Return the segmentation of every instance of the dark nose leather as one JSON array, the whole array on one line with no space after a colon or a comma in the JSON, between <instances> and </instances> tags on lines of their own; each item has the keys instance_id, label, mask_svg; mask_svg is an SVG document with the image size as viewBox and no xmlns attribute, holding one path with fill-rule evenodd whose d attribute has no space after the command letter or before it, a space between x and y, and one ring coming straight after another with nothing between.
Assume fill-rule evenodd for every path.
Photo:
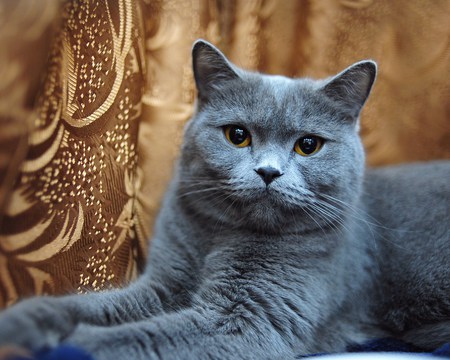
<instances>
[{"instance_id":1,"label":"dark nose leather","mask_svg":"<svg viewBox=\"0 0 450 360\"><path fill-rule=\"evenodd\" d=\"M283 175L279 170L272 167L261 167L254 170L259 174L266 184L266 186L270 184L274 179L282 175Z\"/></svg>"}]
</instances>

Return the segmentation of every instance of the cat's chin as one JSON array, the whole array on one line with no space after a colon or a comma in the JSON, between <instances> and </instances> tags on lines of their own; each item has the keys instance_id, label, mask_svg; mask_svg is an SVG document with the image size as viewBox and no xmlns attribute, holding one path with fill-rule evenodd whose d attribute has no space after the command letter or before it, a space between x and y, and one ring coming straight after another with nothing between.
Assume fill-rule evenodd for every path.
<instances>
[{"instance_id":1,"label":"cat's chin","mask_svg":"<svg viewBox=\"0 0 450 360\"><path fill-rule=\"evenodd\" d=\"M277 233L290 232L301 232L308 231L317 226L317 221L311 221L311 219L307 214L306 204L298 204L294 205L287 202L275 191L268 189L262 191L254 197L253 201L247 201L245 206L242 207L241 222L249 229L254 229L263 232Z\"/></svg>"},{"instance_id":2,"label":"cat's chin","mask_svg":"<svg viewBox=\"0 0 450 360\"><path fill-rule=\"evenodd\" d=\"M241 224L241 228L245 228L248 230L252 230L256 232L270 234L276 234L299 233L309 232L315 229L318 223L311 222L307 216L304 222L305 217L299 212L298 214L276 211L273 207L262 209L255 207L254 209L249 211L243 216L243 220Z\"/></svg>"},{"instance_id":3,"label":"cat's chin","mask_svg":"<svg viewBox=\"0 0 450 360\"><path fill-rule=\"evenodd\" d=\"M246 191L236 192L231 195L227 194L219 194L215 196L221 201L216 201L212 196L205 199L194 196L186 196L181 198L186 208L186 212L194 216L204 217L209 222L214 223L216 228L219 223L226 228L233 229L240 229L254 231L261 233L279 234L289 232L307 232L312 230L318 226L319 220L313 218L308 212L308 203L306 197L299 195L294 199L281 190L274 187L258 187L254 187Z\"/></svg>"},{"instance_id":4,"label":"cat's chin","mask_svg":"<svg viewBox=\"0 0 450 360\"><path fill-rule=\"evenodd\" d=\"M285 216L294 212L299 211L303 211L308 205L308 201L300 195L297 195L295 199L291 196L287 195L283 190L272 187L268 187L262 188L254 191L252 194L253 201L249 202L259 206L266 211L284 214Z\"/></svg>"}]
</instances>

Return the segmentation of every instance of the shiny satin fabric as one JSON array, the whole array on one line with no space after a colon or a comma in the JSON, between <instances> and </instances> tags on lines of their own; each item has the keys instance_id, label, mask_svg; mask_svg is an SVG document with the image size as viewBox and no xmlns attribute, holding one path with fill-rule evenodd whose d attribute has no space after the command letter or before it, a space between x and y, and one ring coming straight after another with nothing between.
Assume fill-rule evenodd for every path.
<instances>
[{"instance_id":1,"label":"shiny satin fabric","mask_svg":"<svg viewBox=\"0 0 450 360\"><path fill-rule=\"evenodd\" d=\"M361 59L371 58L379 63L379 76L373 92L361 116L361 130L370 166L450 157L450 82L449 1L425 2L418 0L332 0L316 1L276 0L166 0L106 0L49 2L44 6L36 0L0 3L0 19L8 19L0 31L0 72L3 76L0 88L0 271L0 306L10 305L24 296L98 290L125 284L135 278L144 265L148 238L180 144L184 125L192 113L195 93L191 70L190 50L194 40L201 37L217 45L239 66L259 71L290 76L326 77Z\"/></svg>"}]
</instances>

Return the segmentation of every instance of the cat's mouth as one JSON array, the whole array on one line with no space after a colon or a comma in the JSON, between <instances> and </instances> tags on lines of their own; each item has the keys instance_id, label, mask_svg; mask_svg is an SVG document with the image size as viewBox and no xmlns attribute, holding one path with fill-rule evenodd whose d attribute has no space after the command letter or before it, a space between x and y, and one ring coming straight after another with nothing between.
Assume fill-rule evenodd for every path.
<instances>
[{"instance_id":1,"label":"cat's mouth","mask_svg":"<svg viewBox=\"0 0 450 360\"><path fill-rule=\"evenodd\" d=\"M266 232L279 232L290 231L295 227L298 231L299 219L303 219L302 223L306 229L311 226L308 215L310 212L308 208L311 205L306 197L294 196L272 187L260 189L253 191L252 196L244 200L241 204L235 218L235 225L249 229ZM312 220L314 227L316 222Z\"/></svg>"},{"instance_id":2,"label":"cat's mouth","mask_svg":"<svg viewBox=\"0 0 450 360\"><path fill-rule=\"evenodd\" d=\"M304 194L297 191L282 189L270 185L263 188L256 188L251 193L246 195L244 201L247 203L254 205L258 205L268 210L270 209L280 212L298 210L307 207L310 202L310 197L308 194Z\"/></svg>"},{"instance_id":3,"label":"cat's mouth","mask_svg":"<svg viewBox=\"0 0 450 360\"><path fill-rule=\"evenodd\" d=\"M303 206L308 199L314 196L313 193L305 189L300 189L292 187L284 187L276 186L276 184L271 184L263 188L258 189L261 199L265 198L275 202L280 202L284 204L289 204L299 206Z\"/></svg>"}]
</instances>

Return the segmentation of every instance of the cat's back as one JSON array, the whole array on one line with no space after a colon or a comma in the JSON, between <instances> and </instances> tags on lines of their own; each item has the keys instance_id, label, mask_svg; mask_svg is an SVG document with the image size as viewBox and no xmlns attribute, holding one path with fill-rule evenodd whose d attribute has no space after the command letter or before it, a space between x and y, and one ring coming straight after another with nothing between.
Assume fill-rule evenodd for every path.
<instances>
[{"instance_id":1,"label":"cat's back","mask_svg":"<svg viewBox=\"0 0 450 360\"><path fill-rule=\"evenodd\" d=\"M408 164L368 169L364 179L364 190L363 197L370 214L380 221L386 227L394 227L413 228L422 226L427 228L432 227L436 228L445 225L448 229L450 217L450 161L433 161L429 162Z\"/></svg>"},{"instance_id":2,"label":"cat's back","mask_svg":"<svg viewBox=\"0 0 450 360\"><path fill-rule=\"evenodd\" d=\"M450 161L434 161L434 162L410 164L377 168L368 170L365 177L363 198L373 231L369 240L376 243L376 257L380 270L379 288L381 297L378 310L379 316L391 327L399 331L417 326L421 322L440 321L441 316L450 317L450 302L448 296L450 292L450 210Z\"/></svg>"},{"instance_id":3,"label":"cat's back","mask_svg":"<svg viewBox=\"0 0 450 360\"><path fill-rule=\"evenodd\" d=\"M367 170L364 181L363 200L371 221L374 225L374 231L380 235L378 241L383 247L407 248L411 251L419 250L434 249L437 245L448 248L450 257L450 161L435 161L431 162L408 164L376 168Z\"/></svg>"}]
</instances>

